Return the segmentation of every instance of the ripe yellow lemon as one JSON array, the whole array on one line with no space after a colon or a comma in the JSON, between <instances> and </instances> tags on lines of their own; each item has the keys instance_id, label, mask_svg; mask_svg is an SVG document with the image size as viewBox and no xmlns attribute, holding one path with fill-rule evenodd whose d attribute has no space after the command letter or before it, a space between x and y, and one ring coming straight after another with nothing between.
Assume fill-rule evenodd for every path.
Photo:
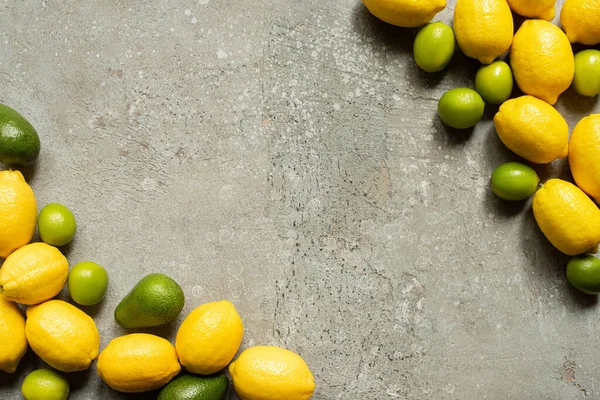
<instances>
[{"instance_id":1,"label":"ripe yellow lemon","mask_svg":"<svg viewBox=\"0 0 600 400\"><path fill-rule=\"evenodd\" d=\"M560 17L562 25L570 42L573 43L577 42L587 45L594 45L600 43L600 0L566 0L563 5Z\"/></svg>"},{"instance_id":2,"label":"ripe yellow lemon","mask_svg":"<svg viewBox=\"0 0 600 400\"><path fill-rule=\"evenodd\" d=\"M507 147L518 155L534 163L542 164L550 162L558 158L566 157L568 152L569 129L566 121L555 108L540 99L530 96L523 96L506 101L502 104L494 118L494 123L498 136Z\"/></svg>"},{"instance_id":3,"label":"ripe yellow lemon","mask_svg":"<svg viewBox=\"0 0 600 400\"><path fill-rule=\"evenodd\" d=\"M245 350L236 361L230 365L229 370L232 377L234 388L242 400L307 400L311 398L315 388L314 378L304 360L294 352L276 346L257 346Z\"/></svg>"},{"instance_id":4,"label":"ripe yellow lemon","mask_svg":"<svg viewBox=\"0 0 600 400\"><path fill-rule=\"evenodd\" d=\"M25 181L22 174L18 171L0 171L0 258L6 258L15 250L25 245L31 241L35 230L37 215L37 208L36 199L32 189Z\"/></svg>"},{"instance_id":5,"label":"ripe yellow lemon","mask_svg":"<svg viewBox=\"0 0 600 400\"><path fill-rule=\"evenodd\" d=\"M555 17L555 4L556 0L507 0L510 7L514 12L528 18L539 18L550 21Z\"/></svg>"},{"instance_id":6,"label":"ripe yellow lemon","mask_svg":"<svg viewBox=\"0 0 600 400\"><path fill-rule=\"evenodd\" d=\"M190 373L208 375L220 371L229 364L239 349L243 336L244 329L242 321L233 304L228 301L221 301L203 304L192 311L185 319L181 325L177 334L175 347L181 363Z\"/></svg>"},{"instance_id":7,"label":"ripe yellow lemon","mask_svg":"<svg viewBox=\"0 0 600 400\"><path fill-rule=\"evenodd\" d=\"M569 145L569 163L573 177L578 186L586 193L594 198L598 203L600 200L600 114L593 114L584 118L577 124L572 133Z\"/></svg>"},{"instance_id":8,"label":"ripe yellow lemon","mask_svg":"<svg viewBox=\"0 0 600 400\"><path fill-rule=\"evenodd\" d=\"M469 57L474 58L485 64L489 64L509 49L513 38L513 20L511 11L506 0L457 0L454 13L454 28L456 39L461 50Z\"/></svg>"},{"instance_id":9,"label":"ripe yellow lemon","mask_svg":"<svg viewBox=\"0 0 600 400\"><path fill-rule=\"evenodd\" d=\"M176 351L170 342L163 338L149 334L137 333L123 336L111 340L107 347L103 350L98 359L98 374L109 386L118 391L129 393L139 393L157 389L165 385L180 372L181 367L177 359Z\"/></svg>"},{"instance_id":10,"label":"ripe yellow lemon","mask_svg":"<svg viewBox=\"0 0 600 400\"><path fill-rule=\"evenodd\" d=\"M539 98L552 105L556 103L558 96L570 86L574 76L574 56L570 43L563 31L548 21L542 20L526 20L515 34L510 54L510 59L515 80L520 89L525 93Z\"/></svg>"},{"instance_id":11,"label":"ripe yellow lemon","mask_svg":"<svg viewBox=\"0 0 600 400\"><path fill-rule=\"evenodd\" d=\"M98 355L100 339L98 330L92 318L76 307L61 300L52 300L41 304L28 307L26 311L27 316L26 323L26 336L33 351L46 363L56 369L65 372L72 372L85 370Z\"/></svg>"},{"instance_id":12,"label":"ripe yellow lemon","mask_svg":"<svg viewBox=\"0 0 600 400\"><path fill-rule=\"evenodd\" d=\"M596 253L600 239L600 211L593 201L582 191L576 186L568 182L558 179L551 179L542 185L533 197L533 210L534 216L541 230L549 241L559 250L564 253L572 256L588 252Z\"/></svg>"},{"instance_id":13,"label":"ripe yellow lemon","mask_svg":"<svg viewBox=\"0 0 600 400\"><path fill-rule=\"evenodd\" d=\"M25 331L25 318L15 303L7 301L0 293L0 370L9 373L14 373L20 361L26 352L28 346Z\"/></svg>"},{"instance_id":14,"label":"ripe yellow lemon","mask_svg":"<svg viewBox=\"0 0 600 400\"><path fill-rule=\"evenodd\" d=\"M391 24L403 27L416 27L424 25L430 21L435 15L446 7L446 0L362 0L364 4L371 14L384 21Z\"/></svg>"},{"instance_id":15,"label":"ripe yellow lemon","mask_svg":"<svg viewBox=\"0 0 600 400\"><path fill-rule=\"evenodd\" d=\"M45 243L33 243L20 248L9 256L5 261L0 270L0 286L6 299L28 305L37 304L50 299L58 294L64 286L68 276L68 261L58 249Z\"/></svg>"}]
</instances>

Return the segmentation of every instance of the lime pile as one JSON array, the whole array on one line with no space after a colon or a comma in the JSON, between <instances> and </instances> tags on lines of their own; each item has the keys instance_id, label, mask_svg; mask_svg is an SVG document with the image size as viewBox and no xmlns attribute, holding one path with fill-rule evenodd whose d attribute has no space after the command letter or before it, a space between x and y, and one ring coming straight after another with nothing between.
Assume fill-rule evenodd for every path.
<instances>
[{"instance_id":1,"label":"lime pile","mask_svg":"<svg viewBox=\"0 0 600 400\"><path fill-rule=\"evenodd\" d=\"M565 0L560 13L562 29L550 22L556 14L556 0L457 0L454 9L453 29L442 22L429 22L443 8L438 0L362 0L369 11L381 20L403 27L422 26L414 42L414 55L417 66L427 72L439 72L447 66L455 50L454 37L462 53L483 63L474 78L474 88L454 88L442 95L438 104L439 119L445 124L456 129L472 128L483 116L485 104L500 105L494 119L494 125L501 142L525 161L503 163L492 172L491 189L501 199L512 201L523 201L533 196L532 207L536 222L550 243L567 255L576 256L567 267L567 279L576 288L586 293L600 293L600 262L590 254L597 253L600 240L600 210L597 204L600 200L600 114L593 114L581 119L569 138L569 128L565 119L553 106L561 94L571 86L577 94L591 97L600 94L600 51L594 48L584 49L574 55L572 43L593 46L600 43L600 0ZM575 184L558 179L551 179L541 184L535 169L526 164L547 164L568 157ZM513 12L527 18L514 34ZM514 82L524 95L512 99ZM510 54L510 65L498 58Z\"/></svg>"},{"instance_id":2,"label":"lime pile","mask_svg":"<svg viewBox=\"0 0 600 400\"><path fill-rule=\"evenodd\" d=\"M21 393L26 400L64 400L68 398L70 388L67 374L88 369L97 358L98 375L113 389L125 393L139 393L162 389L158 395L160 400L223 400L228 390L229 380L223 370L229 366L234 388L242 400L306 400L311 398L315 387L313 375L300 356L288 350L271 346L258 346L247 349L232 363L242 343L244 324L233 303L225 300L200 305L187 315L179 328L174 345L164 338L146 333L132 333L112 339L100 352L100 333L93 319L83 310L72 304L54 298L67 285L69 295L75 304L86 306L98 304L105 296L109 283L108 271L97 263L90 261L79 262L69 270L69 262L59 248L74 240L77 229L76 217L66 206L56 203L46 204L38 215L35 194L18 170L0 170L0 258L4 259L0 272L0 370L10 373L15 372L28 347L51 368L32 371L22 382ZM176 321L185 304L185 293L177 282L165 274L153 273L142 278L121 301L115 309L114 318L121 327L135 330L163 325ZM38 156L40 147L37 133L25 118L7 106L0 105L0 162L11 167L31 165ZM42 241L31 243L36 226ZM16 303L27 306L25 317ZM187 372L179 377L183 365Z\"/></svg>"}]
</instances>

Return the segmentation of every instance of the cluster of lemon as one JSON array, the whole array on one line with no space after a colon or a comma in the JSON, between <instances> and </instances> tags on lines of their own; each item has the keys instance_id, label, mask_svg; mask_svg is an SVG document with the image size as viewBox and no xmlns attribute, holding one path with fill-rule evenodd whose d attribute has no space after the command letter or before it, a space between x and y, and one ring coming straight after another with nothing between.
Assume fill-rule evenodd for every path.
<instances>
[{"instance_id":1,"label":"cluster of lemon","mask_svg":"<svg viewBox=\"0 0 600 400\"><path fill-rule=\"evenodd\" d=\"M492 176L492 190L500 197L509 200L524 200L533 195L533 212L541 231L556 248L567 255L576 256L567 267L567 278L577 288L588 293L600 293L600 260L587 254L597 253L600 240L600 211L591 197L600 202L600 114L588 115L577 124L570 137L567 122L553 106L561 94L573 84L575 91L586 96L594 96L600 93L600 52L592 49L584 50L574 56L571 44L595 45L600 43L600 0L566 0L560 13L562 29L550 22L555 16L555 0L457 0L454 11L453 29L440 22L427 24L415 38L414 52L417 65L428 72L440 71L447 66L454 52L454 40L464 54L484 64L477 73L474 90L466 88L452 89L443 95L438 106L440 118L446 124L459 129L472 127L482 118L485 104L501 104L494 120L496 131L502 142L517 155L534 164L543 164L567 157L576 185L559 179L550 179L541 185L534 169L521 163L507 163L497 168ZM370 12L386 22L403 27L417 27L426 24L447 5L445 0L362 0ZM514 34L513 12L528 18ZM510 99L513 87L513 77L524 96ZM508 52L510 56L510 65L496 59Z\"/></svg>"},{"instance_id":2,"label":"cluster of lemon","mask_svg":"<svg viewBox=\"0 0 600 400\"><path fill-rule=\"evenodd\" d=\"M70 279L68 260L57 247L41 242L31 243L38 218L36 197L20 171L0 170L0 258L5 259L0 269L0 370L10 373L15 372L28 347L48 365L58 371L69 373L88 369L93 361L98 358L97 370L100 377L115 390L128 393L148 392L163 387L179 374L183 365L190 374L180 377L162 391L159 399L196 399L221 400L225 397L229 381L222 372L228 365L235 389L242 400L309 400L315 388L314 378L303 359L291 351L276 346L256 346L247 349L233 362L242 342L245 327L233 304L227 301L207 303L197 307L186 317L179 328L174 346L166 339L148 333L133 333L113 339L100 354L100 335L94 320L81 309L65 301L54 299ZM65 400L69 394L68 381L54 370L33 371L23 382L22 393L26 399ZM107 279L101 279L101 291L89 305L100 301L106 290ZM158 315L166 306L162 297L157 299ZM183 306L183 297L181 304L169 320L174 320ZM78 303L74 290L69 283L69 294ZM87 285L82 291L88 296L93 288ZM27 305L25 318L18 304ZM167 322L163 321L144 326L156 326ZM192 398L185 394L191 390L195 393ZM144 307L155 307L142 301Z\"/></svg>"}]
</instances>

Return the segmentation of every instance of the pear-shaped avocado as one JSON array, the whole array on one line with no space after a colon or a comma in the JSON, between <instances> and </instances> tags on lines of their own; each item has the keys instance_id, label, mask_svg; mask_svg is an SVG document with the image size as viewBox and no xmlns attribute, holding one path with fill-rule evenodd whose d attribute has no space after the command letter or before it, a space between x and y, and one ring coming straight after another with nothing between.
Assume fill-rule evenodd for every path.
<instances>
[{"instance_id":1,"label":"pear-shaped avocado","mask_svg":"<svg viewBox=\"0 0 600 400\"><path fill-rule=\"evenodd\" d=\"M146 276L140 280L119 304L115 310L114 316L119 325L125 328L145 328L163 325L175 320L183 308L185 299L183 291L179 285L171 278L163 274L158 273L154 273Z\"/></svg>"}]
</instances>

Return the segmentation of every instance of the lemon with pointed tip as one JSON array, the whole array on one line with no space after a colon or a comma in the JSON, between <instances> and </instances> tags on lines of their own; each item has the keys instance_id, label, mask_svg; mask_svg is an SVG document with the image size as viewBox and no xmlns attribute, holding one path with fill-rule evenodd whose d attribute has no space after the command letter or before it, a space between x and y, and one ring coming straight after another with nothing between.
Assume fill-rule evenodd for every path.
<instances>
[{"instance_id":1,"label":"lemon with pointed tip","mask_svg":"<svg viewBox=\"0 0 600 400\"><path fill-rule=\"evenodd\" d=\"M592 197L598 202L600 201L600 114L593 114L584 118L577 124L573 130L570 140L569 163L573 177L578 186L586 193Z\"/></svg>"},{"instance_id":2,"label":"lemon with pointed tip","mask_svg":"<svg viewBox=\"0 0 600 400\"><path fill-rule=\"evenodd\" d=\"M532 96L523 96L503 102L494 118L494 123L498 136L507 147L518 155L534 163L543 164L548 163L556 159L566 157L568 153L569 129L566 121L556 109L547 103Z\"/></svg>"},{"instance_id":3,"label":"lemon with pointed tip","mask_svg":"<svg viewBox=\"0 0 600 400\"><path fill-rule=\"evenodd\" d=\"M521 26L514 37L510 53L510 60L515 80L519 88L526 94L537 97L552 105L555 104L560 94L564 92L571 84L574 76L575 68L573 51L565 33L555 25L545 20L527 20Z\"/></svg>"},{"instance_id":4,"label":"lemon with pointed tip","mask_svg":"<svg viewBox=\"0 0 600 400\"><path fill-rule=\"evenodd\" d=\"M25 318L15 303L7 300L0 293L0 344L0 370L4 371L8 373L14 373L20 361L26 352L28 345L25 333Z\"/></svg>"},{"instance_id":5,"label":"lemon with pointed tip","mask_svg":"<svg viewBox=\"0 0 600 400\"><path fill-rule=\"evenodd\" d=\"M508 50L513 39L513 31L514 27L512 14L506 0L457 0L454 13L454 30L457 42L463 53L469 57L477 59L484 64L489 64Z\"/></svg>"},{"instance_id":6,"label":"lemon with pointed tip","mask_svg":"<svg viewBox=\"0 0 600 400\"><path fill-rule=\"evenodd\" d=\"M600 210L592 200L580 189L571 183L558 179L551 179L543 184L534 196L532 205L535 219L542 232L546 237L557 249L566 254L573 256L589 252L594 253L598 251L598 243L600 243Z\"/></svg>"},{"instance_id":7,"label":"lemon with pointed tip","mask_svg":"<svg viewBox=\"0 0 600 400\"><path fill-rule=\"evenodd\" d=\"M566 0L563 5L560 17L561 24L566 33L566 35L571 43L581 43L587 45L594 45L600 43L600 0Z\"/></svg>"},{"instance_id":8,"label":"lemon with pointed tip","mask_svg":"<svg viewBox=\"0 0 600 400\"><path fill-rule=\"evenodd\" d=\"M307 400L311 398L315 388L314 378L305 361L297 354L289 350L274 346L256 346L246 350L230 365L229 369L236 392L242 400Z\"/></svg>"},{"instance_id":9,"label":"lemon with pointed tip","mask_svg":"<svg viewBox=\"0 0 600 400\"><path fill-rule=\"evenodd\" d=\"M99 376L111 387L118 391L126 393L137 393L155 390L165 385L179 373L181 369L175 349L171 343L165 339L154 335L141 333L135 333L112 339L99 356L97 368Z\"/></svg>"},{"instance_id":10,"label":"lemon with pointed tip","mask_svg":"<svg viewBox=\"0 0 600 400\"><path fill-rule=\"evenodd\" d=\"M550 21L555 17L555 6L556 0L507 0L512 11L527 18L538 18Z\"/></svg>"},{"instance_id":11,"label":"lemon with pointed tip","mask_svg":"<svg viewBox=\"0 0 600 400\"><path fill-rule=\"evenodd\" d=\"M7 171L0 171L0 258L6 258L14 251L30 242L33 236L35 229L37 217L37 208L36 199L33 190L26 182L21 172L17 171L5 170Z\"/></svg>"},{"instance_id":12,"label":"lemon with pointed tip","mask_svg":"<svg viewBox=\"0 0 600 400\"><path fill-rule=\"evenodd\" d=\"M361 0L372 15L386 22L397 26L406 27L418 27L426 24L439 12L443 10L446 6L446 0L421 0L417 1L413 0Z\"/></svg>"},{"instance_id":13,"label":"lemon with pointed tip","mask_svg":"<svg viewBox=\"0 0 600 400\"><path fill-rule=\"evenodd\" d=\"M46 363L59 371L68 372L84 371L98 355L100 340L98 329L92 318L76 307L61 300L52 300L41 304L28 307L26 311L27 316L25 330L28 341L33 351Z\"/></svg>"},{"instance_id":14,"label":"lemon with pointed tip","mask_svg":"<svg viewBox=\"0 0 600 400\"><path fill-rule=\"evenodd\" d=\"M38 242L21 247L8 257L0 269L0 286L6 299L28 305L38 304L50 299L58 294L64 286L68 276L68 262L65 256L56 248L45 243Z\"/></svg>"},{"instance_id":15,"label":"lemon with pointed tip","mask_svg":"<svg viewBox=\"0 0 600 400\"><path fill-rule=\"evenodd\" d=\"M237 352L241 344L244 331L242 320L232 303L224 300L201 305L195 309L185 318L180 327L176 337L175 347L181 364L190 372L195 374L208 375L218 372L229 364Z\"/></svg>"}]
</instances>

